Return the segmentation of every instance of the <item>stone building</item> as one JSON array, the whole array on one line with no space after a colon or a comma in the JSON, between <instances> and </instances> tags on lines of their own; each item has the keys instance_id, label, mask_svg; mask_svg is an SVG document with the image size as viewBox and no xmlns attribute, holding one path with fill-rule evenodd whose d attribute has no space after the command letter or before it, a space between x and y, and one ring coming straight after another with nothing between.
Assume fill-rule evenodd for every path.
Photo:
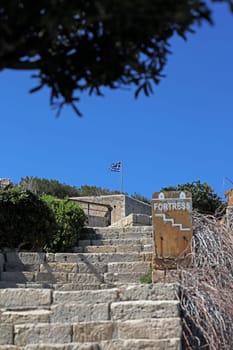
<instances>
[{"instance_id":1,"label":"stone building","mask_svg":"<svg viewBox=\"0 0 233 350\"><path fill-rule=\"evenodd\" d=\"M151 205L145 203L122 194L115 195L92 196L80 197L71 197L70 200L78 203L83 209L88 217L88 226L104 226L115 225L123 220L130 215L139 215L141 220L143 220L143 217L151 217ZM132 216L132 220L134 220L135 216ZM145 219L141 224L144 224Z\"/></svg>"}]
</instances>

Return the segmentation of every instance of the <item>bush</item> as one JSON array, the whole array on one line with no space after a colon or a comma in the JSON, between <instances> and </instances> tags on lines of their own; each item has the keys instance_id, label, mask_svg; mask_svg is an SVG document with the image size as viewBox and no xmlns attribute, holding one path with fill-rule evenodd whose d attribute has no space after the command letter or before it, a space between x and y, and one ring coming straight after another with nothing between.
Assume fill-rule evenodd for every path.
<instances>
[{"instance_id":1,"label":"bush","mask_svg":"<svg viewBox=\"0 0 233 350\"><path fill-rule=\"evenodd\" d=\"M45 248L49 251L57 251L55 252L69 251L77 242L80 236L80 232L84 225L87 218L84 212L79 205L75 203L68 200L60 200L54 197L47 195L43 195L41 198L43 199L54 213L57 225L57 229L56 233L53 237L47 244Z\"/></svg>"},{"instance_id":2,"label":"bush","mask_svg":"<svg viewBox=\"0 0 233 350\"><path fill-rule=\"evenodd\" d=\"M152 283L152 269L150 269L140 278L140 282L144 284L148 284Z\"/></svg>"},{"instance_id":3,"label":"bush","mask_svg":"<svg viewBox=\"0 0 233 350\"><path fill-rule=\"evenodd\" d=\"M46 244L53 236L57 230L57 226L53 212L51 210L43 200L31 192L18 189L10 189L8 190L0 191L0 249L5 247L10 248L19 249L23 248L29 250L42 250Z\"/></svg>"}]
</instances>

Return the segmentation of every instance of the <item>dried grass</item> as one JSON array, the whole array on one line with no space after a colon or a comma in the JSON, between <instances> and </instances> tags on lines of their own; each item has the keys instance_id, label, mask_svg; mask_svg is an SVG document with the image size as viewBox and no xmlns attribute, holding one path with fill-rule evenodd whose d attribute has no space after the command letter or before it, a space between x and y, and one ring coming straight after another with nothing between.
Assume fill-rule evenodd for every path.
<instances>
[{"instance_id":1,"label":"dried grass","mask_svg":"<svg viewBox=\"0 0 233 350\"><path fill-rule=\"evenodd\" d=\"M193 215L193 221L194 231L192 245L191 264L190 268L178 267L180 278L180 296L183 324L183 349L228 350L233 349L233 232L223 223L215 217L211 216L205 216L196 212Z\"/></svg>"}]
</instances>

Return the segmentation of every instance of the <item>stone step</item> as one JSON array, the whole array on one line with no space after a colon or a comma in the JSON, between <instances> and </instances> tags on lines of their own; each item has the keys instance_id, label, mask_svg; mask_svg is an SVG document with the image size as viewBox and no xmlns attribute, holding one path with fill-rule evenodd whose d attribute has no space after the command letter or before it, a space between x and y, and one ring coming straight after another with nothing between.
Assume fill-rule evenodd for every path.
<instances>
[{"instance_id":1,"label":"stone step","mask_svg":"<svg viewBox=\"0 0 233 350\"><path fill-rule=\"evenodd\" d=\"M13 268L6 265L5 270L2 276L7 280L12 280L11 276L15 276L8 272L22 272L21 274L19 273L20 280L28 281L26 276L29 276L31 281L35 280L36 272L38 281L45 273L50 274L54 274L54 277L52 277L51 283L58 273L68 274L79 273L92 273L96 274L101 273L103 274L107 272L146 272L151 266L151 262L138 261L134 262L120 262L102 263L98 263L94 265L86 263L64 263L56 262L46 263L39 265L39 270L34 272L34 276L32 272L28 273L28 271L23 270L19 270L23 266L16 266ZM59 276L63 281L65 280L64 275ZM18 281L13 280L14 283Z\"/></svg>"},{"instance_id":2,"label":"stone step","mask_svg":"<svg viewBox=\"0 0 233 350\"><path fill-rule=\"evenodd\" d=\"M9 281L0 281L0 290L3 289L12 289L17 288L17 289L21 288L26 289L24 288L31 289L40 289L44 288L49 289L54 289L54 285L53 284L43 283L28 282L24 283L20 283Z\"/></svg>"},{"instance_id":3,"label":"stone step","mask_svg":"<svg viewBox=\"0 0 233 350\"><path fill-rule=\"evenodd\" d=\"M27 282L42 283L54 284L59 283L71 283L90 284L94 284L92 285L104 283L104 274L98 272L94 273L74 273L52 272L25 272L2 272L2 281L8 282L23 283Z\"/></svg>"},{"instance_id":4,"label":"stone step","mask_svg":"<svg viewBox=\"0 0 233 350\"><path fill-rule=\"evenodd\" d=\"M100 253L102 254L94 253L56 253L52 262L75 262L79 263L81 262L95 265L96 264L100 263L123 262L129 262L148 261L152 261L152 253L148 252L143 252L145 253L114 253L116 254L110 253Z\"/></svg>"},{"instance_id":5,"label":"stone step","mask_svg":"<svg viewBox=\"0 0 233 350\"><path fill-rule=\"evenodd\" d=\"M51 311L47 309L38 309L32 310L28 309L24 310L20 310L16 309L17 310L0 310L0 329L1 331L1 326L3 326L3 324L10 324L17 325L15 324L40 323L49 323L50 321L50 317Z\"/></svg>"},{"instance_id":6,"label":"stone step","mask_svg":"<svg viewBox=\"0 0 233 350\"><path fill-rule=\"evenodd\" d=\"M56 323L48 325L47 323L33 324L23 324L14 326L14 344L20 346L25 346L29 344L42 343L63 343L63 344L72 342L76 343L89 343L116 340L143 340L141 339L153 340L175 338L179 337L181 333L180 318L162 318L160 319L142 319L126 321L119 321L83 322L71 324L67 323Z\"/></svg>"},{"instance_id":7,"label":"stone step","mask_svg":"<svg viewBox=\"0 0 233 350\"><path fill-rule=\"evenodd\" d=\"M39 289L29 288L25 289L15 288L9 289L0 289L0 310L29 309L49 309L52 302L52 291L49 289Z\"/></svg>"},{"instance_id":8,"label":"stone step","mask_svg":"<svg viewBox=\"0 0 233 350\"><path fill-rule=\"evenodd\" d=\"M74 284L75 285L81 285L85 288L85 285L93 285L91 286L106 284L112 285L114 282L123 283L139 283L141 278L147 271L146 269L142 271L130 271L131 270L132 263L128 263L130 267L129 266L129 271L123 272L119 267L119 272L110 272L104 273L97 271L91 271L94 273L71 273L69 274L56 272L44 273L36 273L33 275L34 277L28 280L25 279L25 274L20 272L5 272L3 278L3 287L9 286L10 287L16 287L16 285L24 287L29 286L36 288L56 288L56 285L63 286ZM121 264L122 268L125 265Z\"/></svg>"},{"instance_id":9,"label":"stone step","mask_svg":"<svg viewBox=\"0 0 233 350\"><path fill-rule=\"evenodd\" d=\"M80 343L70 343L62 344L58 343L50 344L52 343L35 344L31 344L21 347L22 346L6 345L0 346L0 350L143 350L181 350L181 343L179 338L171 338L173 339L149 340L145 339L141 339L131 340L133 339L125 340L118 340L108 341Z\"/></svg>"},{"instance_id":10,"label":"stone step","mask_svg":"<svg viewBox=\"0 0 233 350\"><path fill-rule=\"evenodd\" d=\"M144 275L146 271L139 271L135 272L133 271L125 272L112 272L102 273L98 272L94 273L71 273L53 272L45 273L47 272L30 273L30 277L28 281L25 275L29 273L19 272L4 272L2 277L4 282L11 282L14 286L14 283L24 284L28 283L34 283L35 285L40 284L46 284L50 286L58 283L61 284L70 284L72 283L86 285L94 285L106 283L120 282L123 283L135 283L140 282L140 277ZM125 265L121 264L122 268Z\"/></svg>"},{"instance_id":11,"label":"stone step","mask_svg":"<svg viewBox=\"0 0 233 350\"><path fill-rule=\"evenodd\" d=\"M141 227L121 228L111 228L107 227L99 228L93 228L85 229L81 235L80 239L132 239L151 238L152 236L152 227L150 226L139 226Z\"/></svg>"},{"instance_id":12,"label":"stone step","mask_svg":"<svg viewBox=\"0 0 233 350\"><path fill-rule=\"evenodd\" d=\"M180 312L179 307L179 301L164 301L140 300L138 301L128 301L111 303L110 308L110 314L112 320L128 320L144 318L162 318L179 317Z\"/></svg>"},{"instance_id":13,"label":"stone step","mask_svg":"<svg viewBox=\"0 0 233 350\"><path fill-rule=\"evenodd\" d=\"M179 317L179 301L164 301L140 300L138 301L129 301L108 303L88 304L69 303L63 304L52 305L50 319L52 323L82 322L116 320L128 320L144 318L162 318Z\"/></svg>"},{"instance_id":14,"label":"stone step","mask_svg":"<svg viewBox=\"0 0 233 350\"><path fill-rule=\"evenodd\" d=\"M101 263L103 267L103 265L113 262L130 262L145 261L152 260L152 252L130 252L128 253L126 248L126 252L106 253L101 252L97 253L58 253L54 254L50 253L45 256L45 261L41 262L43 263L34 264L34 258L35 257L31 256L31 264L27 263L25 265L25 254L21 256L22 252L14 261L8 262L8 261L3 265L4 271L1 272L1 278L3 279L7 278L9 280L13 275L6 276L8 272L23 272L20 277L20 281L34 281L34 272L59 272L70 273L83 272L84 264L91 266L95 269L95 266L100 267ZM93 247L95 249L104 249L109 246L99 246L99 248ZM22 260L19 262L20 258Z\"/></svg>"},{"instance_id":15,"label":"stone step","mask_svg":"<svg viewBox=\"0 0 233 350\"><path fill-rule=\"evenodd\" d=\"M115 287L113 286L115 285L105 283L101 284L99 283L95 284L91 284L69 283L54 283L56 284L48 283L40 283L30 282L22 283L18 283L7 281L0 281L0 290L3 289L43 289L49 289L63 291L69 291L90 290L107 289Z\"/></svg>"},{"instance_id":16,"label":"stone step","mask_svg":"<svg viewBox=\"0 0 233 350\"><path fill-rule=\"evenodd\" d=\"M140 238L132 240L133 239L108 239L90 240L92 239L86 240L79 240L78 242L78 246L90 246L94 245L98 246L103 245L115 245L113 246L120 245L129 245L133 244L138 245L136 244L145 245L152 244L152 239L151 237L149 238Z\"/></svg>"},{"instance_id":17,"label":"stone step","mask_svg":"<svg viewBox=\"0 0 233 350\"><path fill-rule=\"evenodd\" d=\"M158 283L156 284L128 284L122 285L116 288L93 290L79 290L63 291L46 289L22 288L18 288L0 289L0 311L29 310L33 310L37 309L50 310L51 305L65 304L68 303L75 304L108 303L115 302L147 300L156 301L162 300L169 301L169 300L174 301L177 299L176 292L176 286L173 284Z\"/></svg>"},{"instance_id":18,"label":"stone step","mask_svg":"<svg viewBox=\"0 0 233 350\"><path fill-rule=\"evenodd\" d=\"M140 278L146 273L142 272L134 272L122 273L118 273L114 272L116 273L105 273L104 276L104 282L108 284L119 285L117 284L134 283L140 283Z\"/></svg>"},{"instance_id":19,"label":"stone step","mask_svg":"<svg viewBox=\"0 0 233 350\"><path fill-rule=\"evenodd\" d=\"M134 245L136 244L132 244L128 245L96 245L82 246L76 247L74 248L74 252L81 253L123 253L121 252L129 253L136 252L134 253L139 253L144 251L144 250L152 252L153 251L152 244L144 246L140 244Z\"/></svg>"},{"instance_id":20,"label":"stone step","mask_svg":"<svg viewBox=\"0 0 233 350\"><path fill-rule=\"evenodd\" d=\"M37 253L21 252L13 252L11 253L6 253L6 257L3 266L2 270L4 271L4 266L8 266L8 269L12 267L17 266L22 270L30 272L38 270L41 265L52 262L75 263L82 262L86 258L92 259L97 264L101 259L99 253L87 253L84 255L81 253L50 253L46 254L41 252L42 258L39 262ZM133 254L133 253L126 254L120 253L114 255L118 259L124 256L129 256L129 261L132 261L132 257L137 259L139 254L137 253ZM110 252L108 256L113 256Z\"/></svg>"},{"instance_id":21,"label":"stone step","mask_svg":"<svg viewBox=\"0 0 233 350\"><path fill-rule=\"evenodd\" d=\"M107 266L107 272L110 273L132 273L139 272L146 273L151 267L152 263L150 262L116 262L118 263L112 262L114 263L109 263Z\"/></svg>"},{"instance_id":22,"label":"stone step","mask_svg":"<svg viewBox=\"0 0 233 350\"><path fill-rule=\"evenodd\" d=\"M51 279L46 281L51 283L60 282L66 282L68 274L77 273L101 272L102 273L107 272L107 264L115 262L135 262L152 261L152 246L150 245L144 246L144 251L141 252L141 246L113 246L104 245L100 246L95 246L79 247L79 249L90 251L89 253L54 253L45 254L41 253L40 262L36 253L28 253L24 252L18 253L7 253L5 262L2 265L2 270L0 276L1 280L11 281L17 283L38 282L45 280L45 276L43 273L53 272Z\"/></svg>"}]
</instances>

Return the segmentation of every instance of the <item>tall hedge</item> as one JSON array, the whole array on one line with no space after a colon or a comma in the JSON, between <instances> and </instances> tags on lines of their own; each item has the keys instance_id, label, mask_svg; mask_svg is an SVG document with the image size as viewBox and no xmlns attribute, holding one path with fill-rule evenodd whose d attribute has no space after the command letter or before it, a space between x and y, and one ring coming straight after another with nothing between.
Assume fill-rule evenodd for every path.
<instances>
[{"instance_id":1,"label":"tall hedge","mask_svg":"<svg viewBox=\"0 0 233 350\"><path fill-rule=\"evenodd\" d=\"M82 209L75 203L65 200L60 200L54 197L45 195L40 197L29 191L23 191L16 188L4 191L0 191L0 249L7 248L22 250L32 250L63 252L71 250L78 240L80 231L84 225L86 217Z\"/></svg>"},{"instance_id":2,"label":"tall hedge","mask_svg":"<svg viewBox=\"0 0 233 350\"><path fill-rule=\"evenodd\" d=\"M0 249L7 247L8 248L34 250L42 250L49 240L50 241L57 231L57 225L54 214L49 206L41 199L36 195L31 192L17 189L9 189L11 190L0 191Z\"/></svg>"},{"instance_id":3,"label":"tall hedge","mask_svg":"<svg viewBox=\"0 0 233 350\"><path fill-rule=\"evenodd\" d=\"M51 240L47 243L46 248L49 251L59 251L59 252L71 250L77 242L79 238L81 229L82 229L87 219L87 218L84 212L77 203L72 202L67 199L61 200L49 195L43 195L41 198L45 201L52 211L54 213L57 225L57 229L56 233Z\"/></svg>"}]
</instances>

